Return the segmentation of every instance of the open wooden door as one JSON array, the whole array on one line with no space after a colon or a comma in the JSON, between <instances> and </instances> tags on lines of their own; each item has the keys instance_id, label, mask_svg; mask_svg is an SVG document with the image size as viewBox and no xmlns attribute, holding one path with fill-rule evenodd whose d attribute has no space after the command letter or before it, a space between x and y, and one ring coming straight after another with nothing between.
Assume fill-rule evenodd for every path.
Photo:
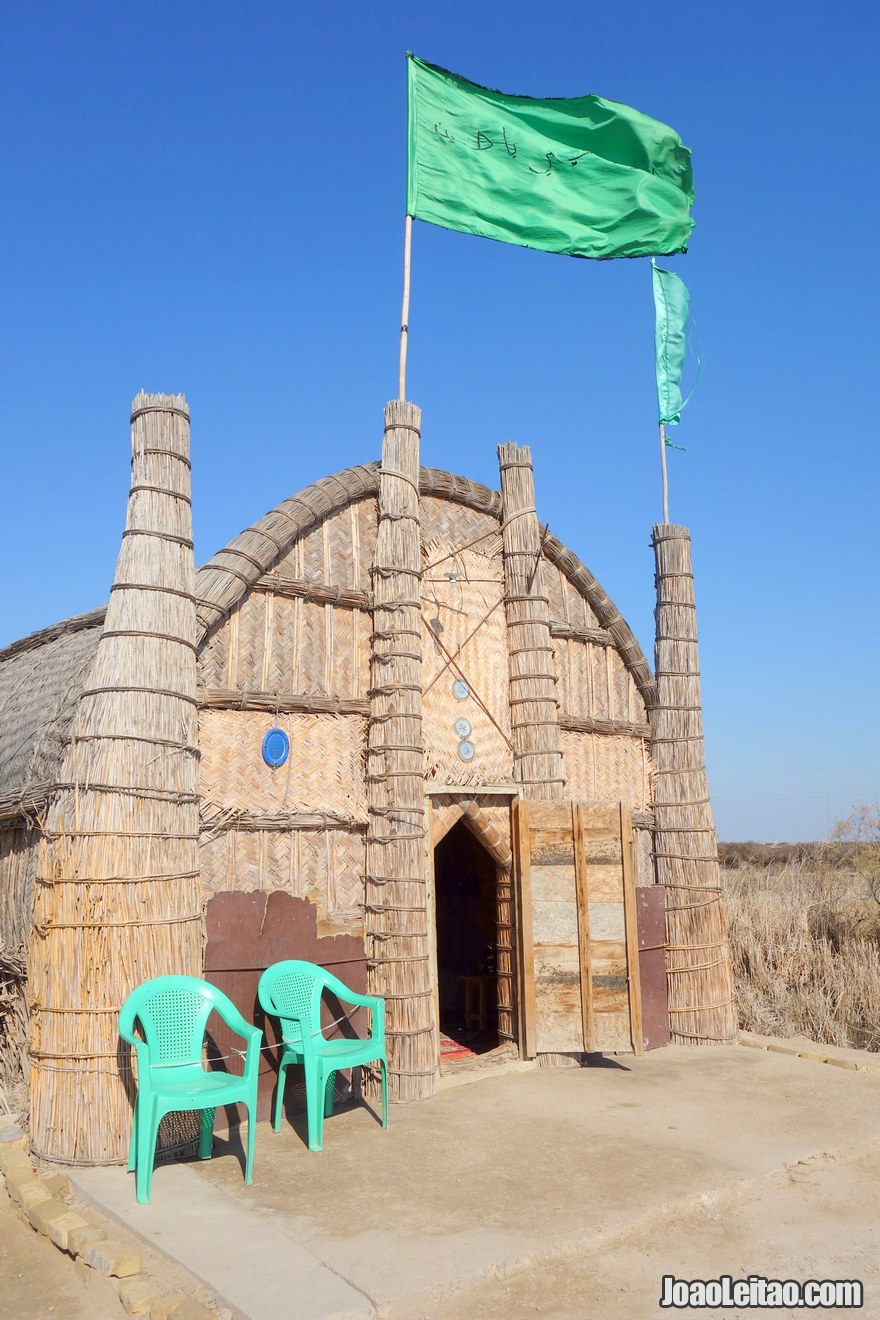
<instances>
[{"instance_id":1,"label":"open wooden door","mask_svg":"<svg viewBox=\"0 0 880 1320\"><path fill-rule=\"evenodd\" d=\"M637 925L632 860L632 813L625 803L532 802L518 799L513 802L515 881L520 949L521 1051L525 1058L541 1053L643 1052L639 982Z\"/></svg>"}]
</instances>

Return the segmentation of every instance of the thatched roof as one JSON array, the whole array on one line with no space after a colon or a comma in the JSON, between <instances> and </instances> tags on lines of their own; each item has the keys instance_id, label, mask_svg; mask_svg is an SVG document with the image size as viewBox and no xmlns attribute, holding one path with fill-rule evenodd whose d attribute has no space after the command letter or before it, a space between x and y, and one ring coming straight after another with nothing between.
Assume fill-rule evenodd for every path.
<instances>
[{"instance_id":1,"label":"thatched roof","mask_svg":"<svg viewBox=\"0 0 880 1320\"><path fill-rule=\"evenodd\" d=\"M106 606L38 631L0 651L0 819L21 816L31 803L40 804L57 774L64 743L97 646ZM353 467L323 478L283 501L215 554L196 574L196 592L202 641L305 531L352 501L378 495L379 463ZM633 634L591 572L549 531L543 539L543 552L587 599L601 626L609 631L648 708L656 705L656 688L651 670ZM420 468L420 495L445 499L501 519L501 494L469 479L432 468Z\"/></svg>"},{"instance_id":2,"label":"thatched roof","mask_svg":"<svg viewBox=\"0 0 880 1320\"><path fill-rule=\"evenodd\" d=\"M39 807L56 776L72 719L97 647L105 612L102 608L36 632L0 651L0 819L20 816L27 808Z\"/></svg>"}]
</instances>

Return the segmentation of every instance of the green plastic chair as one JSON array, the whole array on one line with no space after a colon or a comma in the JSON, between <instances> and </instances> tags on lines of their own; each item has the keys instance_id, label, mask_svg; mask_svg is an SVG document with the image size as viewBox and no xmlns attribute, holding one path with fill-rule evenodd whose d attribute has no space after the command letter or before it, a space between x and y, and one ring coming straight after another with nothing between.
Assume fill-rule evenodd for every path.
<instances>
[{"instance_id":1,"label":"green plastic chair","mask_svg":"<svg viewBox=\"0 0 880 1320\"><path fill-rule=\"evenodd\" d=\"M287 1069L295 1063L304 1066L307 1113L308 1145L310 1152L323 1150L323 1118L333 1115L335 1072L373 1062L380 1063L382 1095L382 1127L388 1127L387 1072L384 1017L385 1006L383 998L354 993L331 973L312 963L290 959L270 966L261 976L258 988L259 1002L266 1013L280 1019L283 1045L279 1068L272 1129L277 1132L280 1126ZM321 1002L324 991L330 991L341 1002L370 1008L372 1012L371 1035L366 1039L325 1039L321 1027Z\"/></svg>"},{"instance_id":2,"label":"green plastic chair","mask_svg":"<svg viewBox=\"0 0 880 1320\"><path fill-rule=\"evenodd\" d=\"M149 1204L158 1127L164 1114L176 1111L201 1111L199 1145L199 1155L203 1160L211 1157L215 1108L241 1102L247 1107L248 1131L245 1182L251 1185L261 1030L247 1021L224 993L200 978L171 974L146 981L131 993L120 1011L119 1034L135 1048L138 1067L138 1089L134 1111L128 1165L129 1172L135 1169L137 1202ZM241 1075L205 1070L202 1055L206 1024L213 1010L247 1043ZM135 1021L140 1023L143 1039L135 1034Z\"/></svg>"}]
</instances>

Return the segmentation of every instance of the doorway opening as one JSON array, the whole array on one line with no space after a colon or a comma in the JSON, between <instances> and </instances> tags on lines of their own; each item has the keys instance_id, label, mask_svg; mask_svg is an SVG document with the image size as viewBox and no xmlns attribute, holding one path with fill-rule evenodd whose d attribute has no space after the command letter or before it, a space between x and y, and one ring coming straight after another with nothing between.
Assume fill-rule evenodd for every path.
<instances>
[{"instance_id":1,"label":"doorway opening","mask_svg":"<svg viewBox=\"0 0 880 1320\"><path fill-rule=\"evenodd\" d=\"M498 865L461 819L457 821L434 850L434 880L436 915L438 989L441 1042L441 1065L449 1065L496 1049L499 1044L498 1019Z\"/></svg>"}]
</instances>

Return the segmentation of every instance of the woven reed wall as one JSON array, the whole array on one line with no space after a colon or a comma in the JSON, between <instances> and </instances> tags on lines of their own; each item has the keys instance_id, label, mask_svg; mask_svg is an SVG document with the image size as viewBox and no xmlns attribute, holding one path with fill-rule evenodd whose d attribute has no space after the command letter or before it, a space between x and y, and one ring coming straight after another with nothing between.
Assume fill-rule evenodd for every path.
<instances>
[{"instance_id":1,"label":"woven reed wall","mask_svg":"<svg viewBox=\"0 0 880 1320\"><path fill-rule=\"evenodd\" d=\"M38 862L30 956L31 1044L31 1144L38 1156L74 1163L110 1162L125 1159L131 1122L130 1061L118 1053L118 1012L129 992L142 980L165 973L201 974L202 922L198 876L194 570L191 533L188 412L182 396L138 394L132 405L132 479L126 528L101 639L77 712Z\"/></svg>"},{"instance_id":2,"label":"woven reed wall","mask_svg":"<svg viewBox=\"0 0 880 1320\"><path fill-rule=\"evenodd\" d=\"M289 694L332 694L365 698L369 677L369 570L376 542L376 499L359 498L320 517L275 558L249 562L255 580L227 618L210 630L199 657L199 680L202 687L245 691L264 690Z\"/></svg>"},{"instance_id":3,"label":"woven reed wall","mask_svg":"<svg viewBox=\"0 0 880 1320\"><path fill-rule=\"evenodd\" d=\"M649 723L644 699L612 636L598 621L587 600L554 564L546 563L544 580L550 604L550 627L555 656L566 798L585 801L605 801L624 798L637 810L647 807L651 798L650 762L648 753Z\"/></svg>"},{"instance_id":4,"label":"woven reed wall","mask_svg":"<svg viewBox=\"0 0 880 1320\"><path fill-rule=\"evenodd\" d=\"M370 570L376 545L377 501L366 496L316 515L303 532L270 563L261 561L255 582L225 620L211 630L199 656L201 765L200 769L202 886L206 892L283 890L315 904L320 934L363 931L366 811L364 764L370 664L371 602ZM290 740L290 755L283 766L272 770L261 758L262 737L273 724L284 728Z\"/></svg>"},{"instance_id":5,"label":"woven reed wall","mask_svg":"<svg viewBox=\"0 0 880 1320\"><path fill-rule=\"evenodd\" d=\"M279 888L314 901L320 920L355 929L364 895L357 890L365 868L363 833L350 832L363 821L357 760L363 753L363 728L352 708L367 709L372 589L370 565L377 541L377 500L363 493L347 500L343 474L319 484L323 502L316 512L309 507L305 530L271 563L263 553L250 591L235 604L226 620L211 629L200 658L201 712L202 882L206 891ZM514 780L501 498L450 474L420 470L422 699L425 774L430 780L465 785ZM538 576L548 597L557 701L572 726L561 731L567 797L627 798L639 809L649 798L644 699L613 638L567 573L573 570L596 588L585 569L538 527L532 513L531 539L563 563L541 556ZM289 731L292 755L280 772L265 768L258 750L263 731L276 721ZM467 717L476 754L470 763L460 759L454 724ZM326 506L326 483L341 487L339 508ZM462 703L451 692L454 680L463 677L471 693ZM367 469L356 469L358 492ZM303 498L286 502L304 508Z\"/></svg>"},{"instance_id":6,"label":"woven reed wall","mask_svg":"<svg viewBox=\"0 0 880 1320\"><path fill-rule=\"evenodd\" d=\"M271 714L258 711L205 710L200 715L201 760L199 786L203 817L222 812L252 813L260 816L318 814L355 825L367 822L366 795L363 774L363 750L367 717L355 715L303 714ZM263 734L276 723L289 735L290 751L285 764L274 768L266 765L261 753Z\"/></svg>"},{"instance_id":7,"label":"woven reed wall","mask_svg":"<svg viewBox=\"0 0 880 1320\"><path fill-rule=\"evenodd\" d=\"M367 768L370 824L367 840L366 913L368 980L371 991L386 997L390 1095L399 1101L427 1098L434 1093L438 1048L433 1012L428 926L422 716L421 541L419 515L419 409L401 400L386 405L379 498L379 524L373 572L374 640Z\"/></svg>"},{"instance_id":8,"label":"woven reed wall","mask_svg":"<svg viewBox=\"0 0 880 1320\"><path fill-rule=\"evenodd\" d=\"M650 799L650 766L646 739L639 737L576 732L563 729L561 736L564 772L566 777L565 796L575 801L604 802L625 799L637 810L646 807Z\"/></svg>"},{"instance_id":9,"label":"woven reed wall","mask_svg":"<svg viewBox=\"0 0 880 1320\"><path fill-rule=\"evenodd\" d=\"M634 822L633 837L633 852L634 882L635 886L645 886L655 884L657 880L654 857L654 835L653 828L637 828Z\"/></svg>"},{"instance_id":10,"label":"woven reed wall","mask_svg":"<svg viewBox=\"0 0 880 1320\"><path fill-rule=\"evenodd\" d=\"M736 1024L732 1000L732 974L716 844L704 760L700 678L690 536L686 527L664 524L653 527L652 537L656 560L656 677L659 701L652 713L652 751L655 767L656 864L658 879L667 889L667 962L670 1020L673 1039L700 1045L735 1040Z\"/></svg>"},{"instance_id":11,"label":"woven reed wall","mask_svg":"<svg viewBox=\"0 0 880 1320\"><path fill-rule=\"evenodd\" d=\"M316 909L319 934L362 934L365 860L365 834L321 825L318 817L313 828L290 827L285 820L259 819L234 822L204 820L200 852L203 889L207 892L269 892L280 890L311 901Z\"/></svg>"},{"instance_id":12,"label":"woven reed wall","mask_svg":"<svg viewBox=\"0 0 880 1320\"><path fill-rule=\"evenodd\" d=\"M296 851L290 831L315 823L293 813L278 818L275 840L260 798L278 802L277 780L263 780L255 727L233 734L238 713L250 709L293 731L302 712L326 711L325 731L368 709L372 584L370 573L377 537L377 501L368 484L379 477L369 466L328 478L285 502L218 555L199 575L200 595L221 598L221 572L252 579L224 620L210 626L199 660L204 809L203 882L206 888L273 886L267 858L278 856L277 885L290 890ZM499 495L448 473L421 468L423 707L426 777L460 785L513 780L506 623L503 606L502 503ZM637 683L631 636L588 571L549 534L541 533L543 585L548 599L560 715L574 724L563 728L562 741L571 764L569 796L626 796L638 807L646 804L645 706ZM298 781L297 808L333 812L334 847L341 847L338 797L327 802L320 776ZM312 842L303 844L309 879L294 886L326 896L332 883ZM220 711L239 753L229 764L226 789L221 755L214 756L211 718ZM464 714L472 725L473 762L460 760L454 722ZM257 817L232 828L228 814L222 840L214 832L219 812L242 811L246 803ZM464 677L476 695L459 704L450 691L455 677ZM291 544L283 545L280 534L293 513L302 526ZM583 592L596 594L598 610L617 632L605 631ZM254 776L253 793L243 794L239 779ZM351 852L362 849L362 840L353 835L344 846ZM348 764L355 753L350 745L343 758Z\"/></svg>"},{"instance_id":13,"label":"woven reed wall","mask_svg":"<svg viewBox=\"0 0 880 1320\"><path fill-rule=\"evenodd\" d=\"M502 532L503 538L510 691L509 695L514 755L514 778L524 786L527 796L542 799L562 799L565 782L562 765L555 672L549 626L549 601L544 588L542 536L537 517L530 448L507 443L498 447L503 513Z\"/></svg>"},{"instance_id":14,"label":"woven reed wall","mask_svg":"<svg viewBox=\"0 0 880 1320\"><path fill-rule=\"evenodd\" d=\"M551 627L558 680L558 697L561 711L572 717L623 725L643 725L642 736L646 735L647 717L644 703L609 636L596 629L594 641L585 633L582 638L577 636L559 636L564 627L552 618Z\"/></svg>"},{"instance_id":15,"label":"woven reed wall","mask_svg":"<svg viewBox=\"0 0 880 1320\"><path fill-rule=\"evenodd\" d=\"M423 734L425 743L427 779L444 783L468 785L512 780L513 750L510 722L507 632L504 608L504 574L500 525L495 518L460 506L425 497L422 501ZM472 761L462 761L458 748L466 740L475 751ZM455 723L465 718L472 728L465 740L455 731ZM463 679L469 694L458 700L454 685Z\"/></svg>"}]
</instances>

